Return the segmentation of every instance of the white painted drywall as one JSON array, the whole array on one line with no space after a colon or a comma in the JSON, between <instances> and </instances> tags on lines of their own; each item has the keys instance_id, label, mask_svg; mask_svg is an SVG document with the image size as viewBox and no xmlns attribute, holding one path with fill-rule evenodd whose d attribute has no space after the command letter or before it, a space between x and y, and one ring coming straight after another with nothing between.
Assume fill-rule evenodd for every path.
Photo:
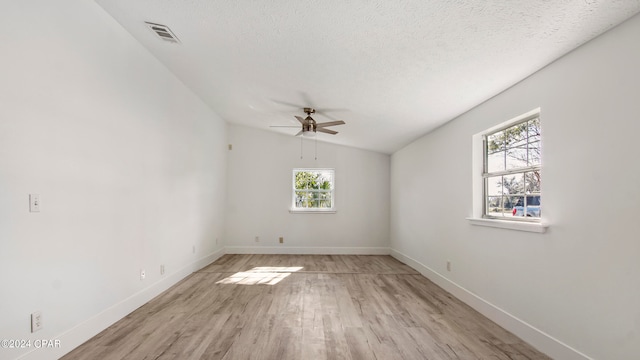
<instances>
[{"instance_id":1,"label":"white painted drywall","mask_svg":"<svg viewBox=\"0 0 640 360\"><path fill-rule=\"evenodd\" d=\"M141 305L129 300L164 279L180 273L222 248L226 171L226 124L168 71L94 2L75 0L56 1L28 0L3 3L0 18L0 339L53 339L103 315L104 311L125 301L135 308ZM44 329L30 335L29 314L37 310L43 311ZM13 359L32 349L0 349L0 359ZM40 213L29 213L28 198L29 193L40 194ZM39 350L35 358L57 358L61 352ZM146 269L146 280L139 280L139 269ZM160 276L160 264L165 264L166 275ZM67 351L77 344L62 343Z\"/></svg>"},{"instance_id":2,"label":"white painted drywall","mask_svg":"<svg viewBox=\"0 0 640 360\"><path fill-rule=\"evenodd\" d=\"M636 16L557 61L508 90L392 155L391 164L391 247L400 257L409 256L435 278L442 276L448 281L437 280L454 291L458 285L466 290L472 303L474 295L547 334L550 341L540 341L517 326L513 329L555 358L634 359L640 354L640 220L640 180L638 138L640 131L640 17ZM473 134L538 107L541 108L543 140L543 217L551 225L545 234L472 226L466 218L472 215L471 144ZM452 260L451 273L446 270L446 260Z\"/></svg>"},{"instance_id":3,"label":"white painted drywall","mask_svg":"<svg viewBox=\"0 0 640 360\"><path fill-rule=\"evenodd\" d=\"M228 152L228 207L225 237L227 252L329 253L388 253L389 225L389 167L390 159L388 155L317 141L317 160L315 160L315 141L305 139L302 145L302 160L300 138L237 125L228 125L228 137L233 149ZM333 214L293 214L289 212L291 205L292 173L293 168L335 168L335 199L337 212ZM277 243L280 236L284 237L284 244ZM255 243L255 236L260 236L260 243Z\"/></svg>"}]
</instances>

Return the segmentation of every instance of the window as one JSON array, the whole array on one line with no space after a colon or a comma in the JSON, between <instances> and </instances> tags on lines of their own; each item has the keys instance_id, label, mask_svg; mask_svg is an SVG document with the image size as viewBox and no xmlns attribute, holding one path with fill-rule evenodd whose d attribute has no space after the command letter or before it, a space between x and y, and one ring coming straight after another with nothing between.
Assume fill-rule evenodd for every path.
<instances>
[{"instance_id":1,"label":"window","mask_svg":"<svg viewBox=\"0 0 640 360\"><path fill-rule=\"evenodd\" d=\"M335 212L334 180L334 169L293 169L292 204L292 211L327 212Z\"/></svg>"},{"instance_id":2,"label":"window","mask_svg":"<svg viewBox=\"0 0 640 360\"><path fill-rule=\"evenodd\" d=\"M484 134L482 139L484 160L482 177L483 185L483 217L494 219L516 220L540 222L541 212L541 142L539 110L532 113L526 114Z\"/></svg>"}]
</instances>

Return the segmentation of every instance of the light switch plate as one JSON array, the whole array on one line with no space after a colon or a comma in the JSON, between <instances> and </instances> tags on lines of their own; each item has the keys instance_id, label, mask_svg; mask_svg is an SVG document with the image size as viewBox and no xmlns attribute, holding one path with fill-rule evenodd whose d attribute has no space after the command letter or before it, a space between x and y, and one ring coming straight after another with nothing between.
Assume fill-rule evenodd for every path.
<instances>
[{"instance_id":1,"label":"light switch plate","mask_svg":"<svg viewBox=\"0 0 640 360\"><path fill-rule=\"evenodd\" d=\"M29 199L30 207L29 205L30 212L40 212L40 199L39 194L29 194Z\"/></svg>"},{"instance_id":2,"label":"light switch plate","mask_svg":"<svg viewBox=\"0 0 640 360\"><path fill-rule=\"evenodd\" d=\"M41 311L37 311L31 314L31 333L35 332L39 330L43 327L42 320L42 315Z\"/></svg>"}]
</instances>

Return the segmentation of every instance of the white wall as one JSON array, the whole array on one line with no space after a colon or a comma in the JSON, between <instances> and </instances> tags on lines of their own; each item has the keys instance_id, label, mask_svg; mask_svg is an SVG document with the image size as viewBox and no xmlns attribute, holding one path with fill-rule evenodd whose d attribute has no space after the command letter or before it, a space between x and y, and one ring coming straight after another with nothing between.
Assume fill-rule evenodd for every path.
<instances>
[{"instance_id":1,"label":"white wall","mask_svg":"<svg viewBox=\"0 0 640 360\"><path fill-rule=\"evenodd\" d=\"M640 41L640 15L632 19L566 56L508 90L394 154L391 161L391 245L394 255L411 263L437 282L516 332L524 338L556 358L633 359L640 354L640 226L640 181L638 139L640 132ZM473 134L541 106L543 145L543 216L551 225L545 234L472 226L465 218L472 215L471 142ZM451 273L446 270L446 260L452 261Z\"/></svg>"},{"instance_id":2,"label":"white wall","mask_svg":"<svg viewBox=\"0 0 640 360\"><path fill-rule=\"evenodd\" d=\"M225 237L226 252L282 253L388 253L389 229L389 170L390 156L382 154L317 141L317 160L314 159L315 145L313 140L303 140L303 159L300 159L300 138L236 125L229 125L229 142L234 147L229 153L227 188L228 210ZM335 168L335 200L337 212L333 214L289 214L291 203L292 169L307 168ZM284 236L284 244L277 243L280 236ZM255 236L260 236L260 243L254 242Z\"/></svg>"},{"instance_id":3,"label":"white wall","mask_svg":"<svg viewBox=\"0 0 640 360\"><path fill-rule=\"evenodd\" d=\"M29 0L3 3L0 22L0 339L61 339L62 349L32 351L30 358L52 359L71 349L103 327L123 316L221 252L224 216L226 169L226 124L186 88L94 2L77 0L51 1ZM29 314L37 310L43 311L44 329L34 334L30 333ZM28 213L28 193L41 194L41 213ZM0 359L14 359L32 349L0 349ZM146 269L146 280L140 281L139 269ZM167 266L165 276L160 275L160 264Z\"/></svg>"}]
</instances>

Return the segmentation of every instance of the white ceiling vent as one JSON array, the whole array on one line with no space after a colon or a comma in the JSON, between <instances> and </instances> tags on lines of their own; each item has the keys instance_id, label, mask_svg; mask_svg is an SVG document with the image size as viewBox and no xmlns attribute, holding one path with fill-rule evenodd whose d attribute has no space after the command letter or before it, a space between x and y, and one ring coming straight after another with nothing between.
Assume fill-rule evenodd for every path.
<instances>
[{"instance_id":1,"label":"white ceiling vent","mask_svg":"<svg viewBox=\"0 0 640 360\"><path fill-rule=\"evenodd\" d=\"M173 32L167 26L159 24L149 22L145 22L148 28L154 32L157 36L163 40L174 43L180 43L180 42Z\"/></svg>"}]
</instances>

